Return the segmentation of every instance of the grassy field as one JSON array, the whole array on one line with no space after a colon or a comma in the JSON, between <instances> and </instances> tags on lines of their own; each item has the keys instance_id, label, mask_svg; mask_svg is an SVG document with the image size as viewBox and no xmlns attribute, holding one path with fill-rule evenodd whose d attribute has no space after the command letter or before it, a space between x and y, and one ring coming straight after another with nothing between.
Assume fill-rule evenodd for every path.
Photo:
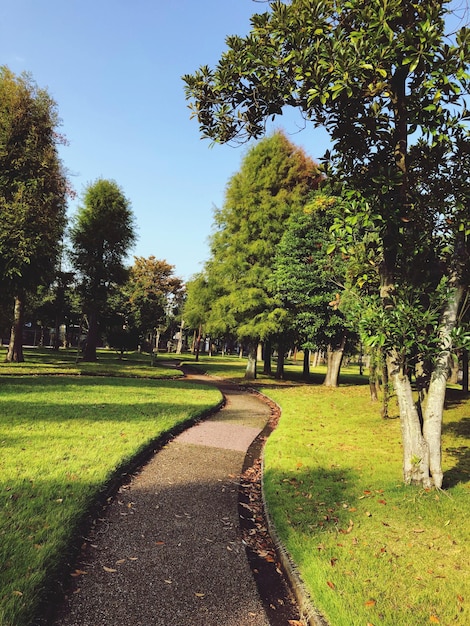
<instances>
[{"instance_id":1,"label":"grassy field","mask_svg":"<svg viewBox=\"0 0 470 626\"><path fill-rule=\"evenodd\" d=\"M445 491L427 491L402 485L400 426L398 419L380 420L378 405L370 403L366 376L359 377L357 368L345 368L339 390L322 388L323 368L316 369L309 384L301 382L301 361L287 364L287 380L278 382L261 374L255 384L282 407L282 419L266 445L264 486L269 509L279 535L294 560L313 600L332 626L407 626L469 624L470 587L468 518L470 510L470 399L454 389L449 391L443 436ZM70 546L70 542L84 514L100 490L139 451L162 432L218 403L219 393L177 380L171 360L162 355L151 368L149 355L130 354L120 361L112 352L100 353L98 364L75 363L75 353L27 352L27 363L19 365L0 364L0 616L1 626L28 626L45 587ZM187 354L183 360L213 375L243 382L245 359L202 356L198 364Z\"/></svg>"},{"instance_id":2,"label":"grassy field","mask_svg":"<svg viewBox=\"0 0 470 626\"><path fill-rule=\"evenodd\" d=\"M449 389L443 434L443 463L445 478L444 491L428 491L403 485L401 478L402 457L400 424L398 419L381 420L378 405L370 402L366 376L359 377L357 367L346 368L339 389L328 389L321 386L325 368L316 369L307 385L300 382L301 362L288 364L288 381L277 383L261 375L256 384L283 408L280 424L266 444L264 486L268 507L279 536L293 559L314 602L332 626L423 626L427 624L465 625L470 623L470 579L468 522L470 511L470 398L455 389ZM226 359L202 357L200 366L215 375L242 380L244 363L235 358Z\"/></svg>"},{"instance_id":3,"label":"grassy field","mask_svg":"<svg viewBox=\"0 0 470 626\"><path fill-rule=\"evenodd\" d=\"M129 461L163 433L215 406L221 397L218 391L204 386L168 379L176 371L165 367L150 367L139 354L118 362L116 355L102 354L98 363L92 366L94 376L84 375L89 366L78 366L80 376L76 375L75 361L60 353L56 361L52 352L33 351L27 354L27 363L19 365L0 364L0 625L5 626L29 626L45 589L68 553L74 536L86 513L95 502L98 494L110 480L125 469Z\"/></svg>"}]
</instances>

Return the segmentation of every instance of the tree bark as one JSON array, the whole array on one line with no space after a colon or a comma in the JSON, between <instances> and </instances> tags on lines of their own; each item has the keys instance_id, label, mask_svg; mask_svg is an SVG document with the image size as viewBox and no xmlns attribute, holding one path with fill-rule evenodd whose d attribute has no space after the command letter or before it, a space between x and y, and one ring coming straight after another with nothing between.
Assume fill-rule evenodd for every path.
<instances>
[{"instance_id":1,"label":"tree bark","mask_svg":"<svg viewBox=\"0 0 470 626\"><path fill-rule=\"evenodd\" d=\"M88 330L86 342L85 347L83 353L83 362L94 362L97 360L97 356L96 351L98 339L98 322L96 312L93 311L88 314Z\"/></svg>"},{"instance_id":2,"label":"tree bark","mask_svg":"<svg viewBox=\"0 0 470 626\"><path fill-rule=\"evenodd\" d=\"M425 409L423 413L423 435L427 443L429 454L429 469L435 485L438 489L442 487L443 474L441 464L441 437L443 414L447 380L448 379L452 349L452 339L451 334L456 324L459 305L464 291L460 287L453 290L443 315L440 331L440 351L437 357L431 376Z\"/></svg>"},{"instance_id":3,"label":"tree bark","mask_svg":"<svg viewBox=\"0 0 470 626\"><path fill-rule=\"evenodd\" d=\"M417 484L429 489L432 485L429 469L429 451L427 443L422 434L421 424L417 408L413 398L411 383L408 375L400 361L397 353L393 351L391 355L391 370L390 375L396 392L399 408L402 434L403 452L403 479L406 484Z\"/></svg>"},{"instance_id":4,"label":"tree bark","mask_svg":"<svg viewBox=\"0 0 470 626\"><path fill-rule=\"evenodd\" d=\"M264 361L263 373L267 375L271 375L272 373L271 354L272 356L272 345L270 340L265 340L263 347L263 363Z\"/></svg>"},{"instance_id":5,"label":"tree bark","mask_svg":"<svg viewBox=\"0 0 470 626\"><path fill-rule=\"evenodd\" d=\"M463 392L468 393L469 389L469 357L468 350L464 349L462 351L462 388Z\"/></svg>"},{"instance_id":6,"label":"tree bark","mask_svg":"<svg viewBox=\"0 0 470 626\"><path fill-rule=\"evenodd\" d=\"M310 374L310 350L306 348L305 348L303 352L303 378L308 381Z\"/></svg>"},{"instance_id":7,"label":"tree bark","mask_svg":"<svg viewBox=\"0 0 470 626\"><path fill-rule=\"evenodd\" d=\"M327 387L337 387L339 383L339 376L344 353L344 349L346 341L346 338L344 337L340 346L334 350L328 345L327 360L327 372L324 380L323 385Z\"/></svg>"},{"instance_id":8,"label":"tree bark","mask_svg":"<svg viewBox=\"0 0 470 626\"><path fill-rule=\"evenodd\" d=\"M15 362L17 363L24 362L23 345L24 308L24 297L22 294L15 296L14 305L14 318L11 330L9 346L6 358L6 362Z\"/></svg>"},{"instance_id":9,"label":"tree bark","mask_svg":"<svg viewBox=\"0 0 470 626\"><path fill-rule=\"evenodd\" d=\"M254 344L249 346L248 351L248 358L247 365L244 378L248 380L252 380L256 379L257 375L257 367L256 369L257 361L257 346L258 345Z\"/></svg>"}]
</instances>

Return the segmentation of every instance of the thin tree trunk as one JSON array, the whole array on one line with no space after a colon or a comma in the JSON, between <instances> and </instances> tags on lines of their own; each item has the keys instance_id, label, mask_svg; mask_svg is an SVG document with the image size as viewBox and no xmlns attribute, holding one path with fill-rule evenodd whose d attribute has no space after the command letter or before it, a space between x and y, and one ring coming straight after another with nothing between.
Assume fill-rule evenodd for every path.
<instances>
[{"instance_id":1,"label":"thin tree trunk","mask_svg":"<svg viewBox=\"0 0 470 626\"><path fill-rule=\"evenodd\" d=\"M16 295L14 302L14 318L11 330L9 346L6 358L6 362L15 362L17 363L24 362L23 345L24 310L24 295Z\"/></svg>"},{"instance_id":2,"label":"thin tree trunk","mask_svg":"<svg viewBox=\"0 0 470 626\"><path fill-rule=\"evenodd\" d=\"M310 350L306 347L303 352L303 378L307 380L309 379L310 375Z\"/></svg>"},{"instance_id":3,"label":"thin tree trunk","mask_svg":"<svg viewBox=\"0 0 470 626\"><path fill-rule=\"evenodd\" d=\"M180 326L179 336L177 344L176 354L180 354L182 353L183 341L183 332L185 324L184 319L182 319Z\"/></svg>"},{"instance_id":4,"label":"thin tree trunk","mask_svg":"<svg viewBox=\"0 0 470 626\"><path fill-rule=\"evenodd\" d=\"M263 360L264 362L263 373L267 375L272 375L271 355L272 357L272 345L270 340L265 340L263 347Z\"/></svg>"},{"instance_id":5,"label":"thin tree trunk","mask_svg":"<svg viewBox=\"0 0 470 626\"><path fill-rule=\"evenodd\" d=\"M280 344L278 351L278 355L276 367L276 379L282 379L284 378L285 370L285 358L284 347Z\"/></svg>"},{"instance_id":6,"label":"thin tree trunk","mask_svg":"<svg viewBox=\"0 0 470 626\"><path fill-rule=\"evenodd\" d=\"M452 349L452 339L451 334L456 324L458 309L463 293L463 288L456 288L449 299L442 321L440 331L440 348L431 377L425 409L423 413L423 435L427 443L429 452L429 468L436 487L441 489L443 476L441 464L441 437L444 403Z\"/></svg>"},{"instance_id":7,"label":"thin tree trunk","mask_svg":"<svg viewBox=\"0 0 470 626\"><path fill-rule=\"evenodd\" d=\"M97 356L96 351L98 339L98 322L96 312L89 312L88 319L88 331L87 338L83 355L83 362L93 362L97 360Z\"/></svg>"},{"instance_id":8,"label":"thin tree trunk","mask_svg":"<svg viewBox=\"0 0 470 626\"><path fill-rule=\"evenodd\" d=\"M462 352L462 390L467 394L469 390L469 354L467 349L463 349Z\"/></svg>"},{"instance_id":9,"label":"thin tree trunk","mask_svg":"<svg viewBox=\"0 0 470 626\"><path fill-rule=\"evenodd\" d=\"M257 373L257 367L256 369L257 361L257 345L253 344L248 347L248 358L247 365L244 378L248 380L252 380L256 379Z\"/></svg>"},{"instance_id":10,"label":"thin tree trunk","mask_svg":"<svg viewBox=\"0 0 470 626\"><path fill-rule=\"evenodd\" d=\"M380 352L381 368L382 376L381 374L382 382L382 404L381 415L383 419L389 419L389 408L391 392L391 386L389 374L389 369L386 356L382 350Z\"/></svg>"},{"instance_id":11,"label":"thin tree trunk","mask_svg":"<svg viewBox=\"0 0 470 626\"><path fill-rule=\"evenodd\" d=\"M323 385L327 387L337 387L339 383L339 376L344 353L344 349L346 341L345 336L339 348L332 350L330 345L328 346L327 359L327 372L324 380Z\"/></svg>"}]
</instances>

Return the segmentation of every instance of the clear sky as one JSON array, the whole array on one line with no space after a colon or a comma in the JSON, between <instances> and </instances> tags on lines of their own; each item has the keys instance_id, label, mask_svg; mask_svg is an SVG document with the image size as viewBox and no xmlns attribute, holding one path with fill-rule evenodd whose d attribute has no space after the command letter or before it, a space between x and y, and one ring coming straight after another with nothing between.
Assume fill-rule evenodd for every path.
<instances>
[{"instance_id":1,"label":"clear sky","mask_svg":"<svg viewBox=\"0 0 470 626\"><path fill-rule=\"evenodd\" d=\"M174 265L176 275L186 279L201 269L208 254L207 239L211 231L214 206L222 206L226 183L238 169L247 147L236 148L223 145L211 147L209 141L200 139L197 121L190 120L181 75L194 72L201 64L215 65L224 49L226 36L232 34L244 35L249 31L251 14L266 11L267 5L249 0L0 0L0 63L18 74L28 70L40 87L46 87L57 103L63 131L70 143L60 152L78 198L69 203L70 213L74 212L86 185L101 177L116 180L130 201L136 218L138 239L132 254L146 257L153 255ZM319 159L328 146L323 133L310 128L297 132L303 121L298 117L282 117L274 124L290 133L293 142L302 146L315 159Z\"/></svg>"}]
</instances>

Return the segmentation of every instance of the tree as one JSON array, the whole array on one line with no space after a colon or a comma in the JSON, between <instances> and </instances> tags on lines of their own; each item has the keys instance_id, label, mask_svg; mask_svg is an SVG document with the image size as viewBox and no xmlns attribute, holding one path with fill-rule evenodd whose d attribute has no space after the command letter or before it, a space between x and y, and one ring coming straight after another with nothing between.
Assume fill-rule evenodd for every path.
<instances>
[{"instance_id":1,"label":"tree","mask_svg":"<svg viewBox=\"0 0 470 626\"><path fill-rule=\"evenodd\" d=\"M84 361L95 361L97 344L99 337L99 318L104 309L110 290L115 286L123 284L127 278L127 272L123 261L135 240L134 220L129 201L115 181L99 179L87 187L82 198L83 203L75 215L70 234L72 245L71 260L79 276L83 311L87 325L87 339L83 355Z\"/></svg>"},{"instance_id":2,"label":"tree","mask_svg":"<svg viewBox=\"0 0 470 626\"><path fill-rule=\"evenodd\" d=\"M174 266L169 264L164 260L158 260L153 255L147 258L141 257L134 257L134 263L129 272L129 278L123 289L129 304L129 311L132 322L142 336L148 333L153 335L158 327L163 324L172 313L181 305L184 289L182 280L174 275Z\"/></svg>"},{"instance_id":3,"label":"tree","mask_svg":"<svg viewBox=\"0 0 470 626\"><path fill-rule=\"evenodd\" d=\"M203 330L210 313L210 308L211 296L208 281L206 276L202 271L192 277L192 279L187 283L186 288L187 297L184 304L183 316L189 327L194 330L193 351L195 355L195 360L199 361L199 356Z\"/></svg>"},{"instance_id":4,"label":"tree","mask_svg":"<svg viewBox=\"0 0 470 626\"><path fill-rule=\"evenodd\" d=\"M414 404L408 372L408 353L399 346L387 346L391 373L399 402L403 436L403 470L405 482L441 487L441 425L449 357L460 303L468 284L468 237L470 233L467 185L455 187L446 170L468 177L469 131L465 95L470 84L468 71L470 32L465 26L455 33L445 31L450 2L393 0L385 4L379 1L294 0L290 3L276 2L270 4L271 11L252 17L252 31L246 38L228 37L228 47L214 72L205 66L191 76L184 76L187 92L204 136L224 142L239 136L258 137L263 133L265 119L281 113L285 104L300 108L308 120L329 130L333 145L329 172L366 201L381 239L380 295L384 309L392 313L409 286L421 295L413 301L427 308L422 282L446 292L434 330L437 338L427 356L430 369L427 399L422 421ZM359 217L353 214L346 226L352 231ZM418 268L426 269L425 280L412 272Z\"/></svg>"},{"instance_id":5,"label":"tree","mask_svg":"<svg viewBox=\"0 0 470 626\"><path fill-rule=\"evenodd\" d=\"M345 281L345 264L340 255L331 255L327 253L330 240L330 229L334 220L334 215L339 209L336 198L321 191L316 193L306 206L303 212L293 214L277 248L273 279L276 294L281 298L283 305L292 315L292 325L296 332L298 340L304 350L326 350L328 355L328 368L324 383L327 387L337 385L348 332L344 317L338 307L339 294Z\"/></svg>"},{"instance_id":6,"label":"tree","mask_svg":"<svg viewBox=\"0 0 470 626\"><path fill-rule=\"evenodd\" d=\"M57 132L59 122L56 104L45 90L38 87L28 75L16 76L5 67L0 67L0 282L3 292L14 304L14 313L7 361L20 362L24 360L22 347L23 343L24 308L27 295L35 291L39 285L46 285L52 280L56 263L61 249L60 245L65 225L65 214L68 185L65 173L58 155L58 145L65 141Z\"/></svg>"},{"instance_id":7,"label":"tree","mask_svg":"<svg viewBox=\"0 0 470 626\"><path fill-rule=\"evenodd\" d=\"M240 170L232 177L227 186L224 207L215 213L215 231L211 240L211 257L206 267L209 282L215 295L208 322L210 327L217 331L218 336L233 334L248 348L247 378L256 378L256 364L257 346L260 341L268 341L282 330L282 322L285 312L278 304L269 286L276 247L280 240L289 216L302 208L308 195L319 183L321 176L315 163L299 148L293 145L282 132L276 132L250 149L244 158Z\"/></svg>"}]
</instances>

